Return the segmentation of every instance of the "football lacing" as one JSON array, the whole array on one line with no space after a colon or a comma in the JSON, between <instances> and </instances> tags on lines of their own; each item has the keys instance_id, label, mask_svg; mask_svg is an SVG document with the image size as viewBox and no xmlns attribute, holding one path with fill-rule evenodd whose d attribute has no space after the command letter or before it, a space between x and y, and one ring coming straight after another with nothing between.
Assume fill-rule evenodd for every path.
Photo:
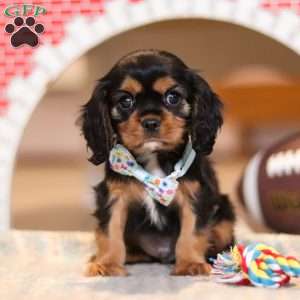
<instances>
[{"instance_id":1,"label":"football lacing","mask_svg":"<svg viewBox=\"0 0 300 300\"><path fill-rule=\"evenodd\" d=\"M279 152L275 154L272 154L267 161L266 166L266 174L270 177L275 177L288 176L294 174L300 174L300 148L298 149Z\"/></svg>"}]
</instances>

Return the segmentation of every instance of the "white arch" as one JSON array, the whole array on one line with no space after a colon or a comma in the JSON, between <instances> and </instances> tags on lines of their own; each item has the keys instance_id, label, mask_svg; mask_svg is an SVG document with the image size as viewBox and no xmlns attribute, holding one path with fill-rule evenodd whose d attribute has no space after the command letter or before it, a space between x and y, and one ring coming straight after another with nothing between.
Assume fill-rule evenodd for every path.
<instances>
[{"instance_id":1,"label":"white arch","mask_svg":"<svg viewBox=\"0 0 300 300\"><path fill-rule=\"evenodd\" d=\"M224 21L246 27L264 34L274 39L300 54L300 38L299 34L300 24L300 17L290 11L283 11L277 16L259 6L260 0L186 0L145 0L130 6L126 0L115 0L106 4L105 15L91 19L80 15L73 18L71 22L65 24L66 35L62 42L56 46L46 44L37 49L32 58L35 65L29 78L14 77L7 88L6 94L10 103L8 114L0 120L0 231L8 229L10 225L10 192L16 154L23 131L34 109L44 94L47 87L47 83L57 78L62 71L73 61L90 49L108 39L122 32L147 24L170 19L201 18Z\"/></svg>"}]
</instances>

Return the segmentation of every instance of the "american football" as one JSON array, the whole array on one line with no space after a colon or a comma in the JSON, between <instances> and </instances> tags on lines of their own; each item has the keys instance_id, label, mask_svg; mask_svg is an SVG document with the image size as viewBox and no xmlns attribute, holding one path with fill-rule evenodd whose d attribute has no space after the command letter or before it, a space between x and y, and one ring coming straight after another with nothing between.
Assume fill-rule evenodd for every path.
<instances>
[{"instance_id":1,"label":"american football","mask_svg":"<svg viewBox=\"0 0 300 300\"><path fill-rule=\"evenodd\" d=\"M238 189L239 198L251 218L257 223L266 225L275 231L298 234L300 233L300 133L297 133L257 153L248 164L240 181Z\"/></svg>"}]
</instances>

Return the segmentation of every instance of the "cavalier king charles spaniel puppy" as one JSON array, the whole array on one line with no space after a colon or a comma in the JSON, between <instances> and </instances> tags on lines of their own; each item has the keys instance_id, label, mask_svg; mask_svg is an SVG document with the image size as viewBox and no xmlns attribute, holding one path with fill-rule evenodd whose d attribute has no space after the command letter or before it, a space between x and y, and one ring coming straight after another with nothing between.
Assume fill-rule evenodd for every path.
<instances>
[{"instance_id":1,"label":"cavalier king charles spaniel puppy","mask_svg":"<svg viewBox=\"0 0 300 300\"><path fill-rule=\"evenodd\" d=\"M94 215L99 223L96 232L97 253L90 259L87 272L87 276L123 276L128 274L125 267L126 263L149 262L175 263L171 275L190 275L209 274L210 270L209 258L230 247L234 243L233 226L235 218L232 206L227 196L220 193L215 173L207 157L212 151L217 133L222 124L222 103L206 81L176 56L168 52L155 50L141 50L129 54L118 61L107 75L99 80L89 101L83 106L80 121L83 135L92 154L89 161L97 166L105 161L105 179L94 187L97 207Z\"/></svg>"}]
</instances>

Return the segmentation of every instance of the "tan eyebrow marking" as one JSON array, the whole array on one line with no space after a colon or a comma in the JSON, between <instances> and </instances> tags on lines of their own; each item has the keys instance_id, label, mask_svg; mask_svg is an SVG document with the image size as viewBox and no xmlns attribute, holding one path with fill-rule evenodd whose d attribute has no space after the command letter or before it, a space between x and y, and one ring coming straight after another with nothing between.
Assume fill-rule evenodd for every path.
<instances>
[{"instance_id":1,"label":"tan eyebrow marking","mask_svg":"<svg viewBox=\"0 0 300 300\"><path fill-rule=\"evenodd\" d=\"M140 82L133 78L129 76L127 76L123 81L120 87L120 89L121 89L130 93L134 95L141 92L143 89L142 85Z\"/></svg>"},{"instance_id":2,"label":"tan eyebrow marking","mask_svg":"<svg viewBox=\"0 0 300 300\"><path fill-rule=\"evenodd\" d=\"M153 90L160 93L160 94L164 94L168 89L177 84L177 83L174 79L169 76L165 76L158 79L153 83Z\"/></svg>"}]
</instances>

